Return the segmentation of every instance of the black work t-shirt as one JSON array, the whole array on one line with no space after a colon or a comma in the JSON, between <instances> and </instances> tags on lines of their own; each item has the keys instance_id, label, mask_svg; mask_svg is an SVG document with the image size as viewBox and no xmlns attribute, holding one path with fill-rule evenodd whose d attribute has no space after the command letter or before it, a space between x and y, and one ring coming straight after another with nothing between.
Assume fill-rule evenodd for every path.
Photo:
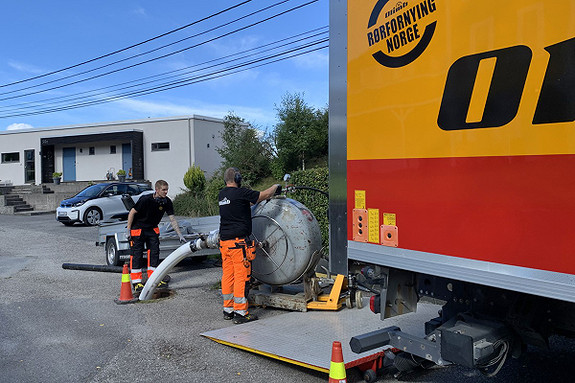
<instances>
[{"instance_id":1,"label":"black work t-shirt","mask_svg":"<svg viewBox=\"0 0 575 383\"><path fill-rule=\"evenodd\" d=\"M241 238L249 236L252 232L251 209L251 204L256 204L261 192L245 188L226 187L219 192L220 230L220 240L229 240L237 237Z\"/></svg>"},{"instance_id":2,"label":"black work t-shirt","mask_svg":"<svg viewBox=\"0 0 575 383\"><path fill-rule=\"evenodd\" d=\"M172 201L167 197L164 199L155 199L152 193L141 197L137 202L134 207L137 212L134 217L134 220L132 224L132 229L140 229L157 227L164 214L173 215L174 211Z\"/></svg>"}]
</instances>

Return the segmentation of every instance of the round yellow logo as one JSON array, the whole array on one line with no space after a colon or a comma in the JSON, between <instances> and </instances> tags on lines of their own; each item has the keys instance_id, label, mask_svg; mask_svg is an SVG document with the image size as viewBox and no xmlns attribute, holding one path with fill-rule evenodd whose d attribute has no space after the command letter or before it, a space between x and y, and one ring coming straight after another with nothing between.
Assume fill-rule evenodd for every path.
<instances>
[{"instance_id":1,"label":"round yellow logo","mask_svg":"<svg viewBox=\"0 0 575 383\"><path fill-rule=\"evenodd\" d=\"M367 36L367 41L370 48L374 50L373 56L376 61L384 66L394 68L405 66L419 57L425 50L429 44L434 34L437 22L436 11L436 0L421 0L416 2L400 1L393 3L388 0L378 0L369 18Z\"/></svg>"}]
</instances>

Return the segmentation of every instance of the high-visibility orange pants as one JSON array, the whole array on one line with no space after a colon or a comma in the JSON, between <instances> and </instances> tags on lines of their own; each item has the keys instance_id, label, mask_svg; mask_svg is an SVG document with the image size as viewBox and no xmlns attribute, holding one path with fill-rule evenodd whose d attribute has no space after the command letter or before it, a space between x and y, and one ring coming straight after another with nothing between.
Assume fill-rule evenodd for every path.
<instances>
[{"instance_id":1,"label":"high-visibility orange pants","mask_svg":"<svg viewBox=\"0 0 575 383\"><path fill-rule=\"evenodd\" d=\"M249 283L251 275L251 263L248 259L252 259L255 255L255 247L250 243L246 243L245 239L231 239L233 240L220 241L220 249L222 257L222 265L223 271L221 285L222 290L224 311L231 313L233 311L241 315L247 315L248 311L248 302L247 297L249 290Z\"/></svg>"}]
</instances>

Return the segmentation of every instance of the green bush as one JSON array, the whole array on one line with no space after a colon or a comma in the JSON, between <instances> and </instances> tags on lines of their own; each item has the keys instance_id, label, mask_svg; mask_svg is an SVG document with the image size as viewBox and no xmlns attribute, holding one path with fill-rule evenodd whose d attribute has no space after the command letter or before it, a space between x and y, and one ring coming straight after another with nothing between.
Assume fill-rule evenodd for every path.
<instances>
[{"instance_id":1,"label":"green bush","mask_svg":"<svg viewBox=\"0 0 575 383\"><path fill-rule=\"evenodd\" d=\"M211 201L204 193L194 194L190 192L179 194L173 199L174 211L177 216L196 217L201 217L217 215L219 214L219 210L217 202Z\"/></svg>"},{"instance_id":2,"label":"green bush","mask_svg":"<svg viewBox=\"0 0 575 383\"><path fill-rule=\"evenodd\" d=\"M192 165L185 174L183 180L185 185L189 191L193 194L202 194L205 188L206 181L204 173L199 166Z\"/></svg>"},{"instance_id":3,"label":"green bush","mask_svg":"<svg viewBox=\"0 0 575 383\"><path fill-rule=\"evenodd\" d=\"M322 240L323 246L329 245L329 225L328 218L329 198L325 195L316 191L308 190L297 190L287 196L300 202L310 209L318 221L322 235ZM328 193L329 170L326 166L321 168L316 168L303 171L296 171L291 173L291 178L290 182L295 186L302 186L315 188Z\"/></svg>"},{"instance_id":4,"label":"green bush","mask_svg":"<svg viewBox=\"0 0 575 383\"><path fill-rule=\"evenodd\" d=\"M218 195L220 190L226 186L223 180L223 176L217 171L212 177L206 184L205 193L207 199L217 205L218 199Z\"/></svg>"}]
</instances>

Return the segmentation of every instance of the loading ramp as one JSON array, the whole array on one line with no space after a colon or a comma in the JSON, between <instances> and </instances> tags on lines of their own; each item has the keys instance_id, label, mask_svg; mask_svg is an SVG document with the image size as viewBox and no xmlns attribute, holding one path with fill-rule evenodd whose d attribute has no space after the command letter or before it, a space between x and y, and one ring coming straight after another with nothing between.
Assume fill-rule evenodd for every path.
<instances>
[{"instance_id":1,"label":"loading ramp","mask_svg":"<svg viewBox=\"0 0 575 383\"><path fill-rule=\"evenodd\" d=\"M419 302L416 313L410 313L380 321L379 315L374 314L366 307L359 309L345 309L335 312L324 311L290 312L239 325L235 325L202 333L201 335L219 343L322 372L329 373L331 351L333 341L341 341L344 362L347 369L381 356L386 346L359 354L352 353L348 341L354 336L391 326L398 326L404 331L416 336L424 336L424 322L436 317L441 306L425 302Z\"/></svg>"}]
</instances>

